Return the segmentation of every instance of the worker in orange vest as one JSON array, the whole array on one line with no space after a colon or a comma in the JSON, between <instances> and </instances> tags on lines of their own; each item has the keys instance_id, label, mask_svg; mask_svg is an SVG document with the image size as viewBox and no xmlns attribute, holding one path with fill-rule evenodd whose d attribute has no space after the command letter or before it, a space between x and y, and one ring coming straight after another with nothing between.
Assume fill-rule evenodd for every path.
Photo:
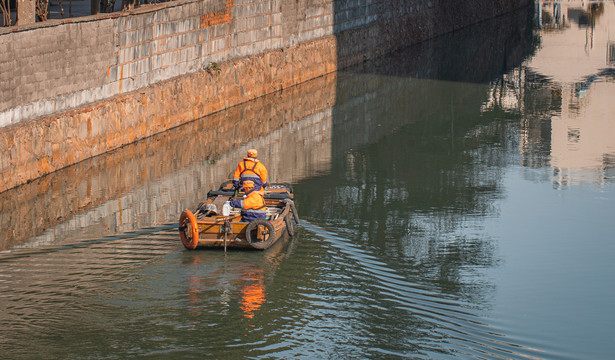
<instances>
[{"instance_id":1,"label":"worker in orange vest","mask_svg":"<svg viewBox=\"0 0 615 360\"><path fill-rule=\"evenodd\" d=\"M247 179L253 181L255 189L260 190L261 188L269 186L268 181L267 183L268 173L264 164L257 159L258 153L254 148L247 151L247 157L244 157L242 161L239 162L233 176L233 183L236 189L240 188Z\"/></svg>"},{"instance_id":2,"label":"worker in orange vest","mask_svg":"<svg viewBox=\"0 0 615 360\"><path fill-rule=\"evenodd\" d=\"M250 180L243 181L243 187L246 194L246 197L240 200L232 200L229 202L232 207L237 208L241 208L242 222L250 222L256 219L266 219L266 207L264 198L261 192L257 191L255 187L254 182Z\"/></svg>"}]
</instances>

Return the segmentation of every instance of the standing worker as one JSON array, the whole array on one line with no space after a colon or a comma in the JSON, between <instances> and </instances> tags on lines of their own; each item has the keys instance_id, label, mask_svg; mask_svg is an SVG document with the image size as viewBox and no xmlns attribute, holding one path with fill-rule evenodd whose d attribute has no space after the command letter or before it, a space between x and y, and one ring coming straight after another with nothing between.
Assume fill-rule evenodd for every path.
<instances>
[{"instance_id":1,"label":"standing worker","mask_svg":"<svg viewBox=\"0 0 615 360\"><path fill-rule=\"evenodd\" d=\"M256 219L266 219L266 207L264 197L254 186L254 182L250 180L243 181L243 187L246 194L246 197L240 200L231 200L230 205L235 208L241 208L242 222L250 222Z\"/></svg>"},{"instance_id":2,"label":"standing worker","mask_svg":"<svg viewBox=\"0 0 615 360\"><path fill-rule=\"evenodd\" d=\"M247 157L244 157L242 161L239 162L233 176L233 183L236 189L238 189L243 185L246 180L251 180L254 184L255 190L259 190L270 185L267 182L268 173L266 167L257 158L258 154L256 149L250 149L247 153Z\"/></svg>"}]
</instances>

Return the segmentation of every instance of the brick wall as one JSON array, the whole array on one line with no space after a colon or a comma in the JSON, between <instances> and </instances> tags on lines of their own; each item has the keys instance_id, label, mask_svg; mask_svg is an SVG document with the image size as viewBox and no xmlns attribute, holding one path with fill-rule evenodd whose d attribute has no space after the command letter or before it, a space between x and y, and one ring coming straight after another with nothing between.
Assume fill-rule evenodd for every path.
<instances>
[{"instance_id":1,"label":"brick wall","mask_svg":"<svg viewBox=\"0 0 615 360\"><path fill-rule=\"evenodd\" d=\"M30 26L0 29L0 178L0 192L72 164L209 114L325 74L372 57L528 4L529 0L337 0L181 0L174 2L147 6L134 11L44 22Z\"/></svg>"}]
</instances>

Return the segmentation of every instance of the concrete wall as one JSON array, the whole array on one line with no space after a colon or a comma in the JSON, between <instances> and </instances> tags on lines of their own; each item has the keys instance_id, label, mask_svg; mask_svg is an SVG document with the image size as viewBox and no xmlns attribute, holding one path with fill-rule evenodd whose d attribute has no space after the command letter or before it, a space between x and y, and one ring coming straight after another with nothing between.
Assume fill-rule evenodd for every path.
<instances>
[{"instance_id":1,"label":"concrete wall","mask_svg":"<svg viewBox=\"0 0 615 360\"><path fill-rule=\"evenodd\" d=\"M67 166L209 114L328 73L363 60L529 4L532 0L341 0L185 0L143 7L135 11L48 22L0 30L0 179L0 192Z\"/></svg>"}]
</instances>

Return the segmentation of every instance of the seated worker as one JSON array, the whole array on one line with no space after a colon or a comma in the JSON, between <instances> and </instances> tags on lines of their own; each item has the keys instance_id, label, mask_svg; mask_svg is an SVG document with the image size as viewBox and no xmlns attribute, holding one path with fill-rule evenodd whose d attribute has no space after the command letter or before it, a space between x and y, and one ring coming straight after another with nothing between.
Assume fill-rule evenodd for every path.
<instances>
[{"instance_id":1,"label":"seated worker","mask_svg":"<svg viewBox=\"0 0 615 360\"><path fill-rule=\"evenodd\" d=\"M239 162L233 176L233 183L236 189L240 188L246 180L250 180L254 182L255 190L259 190L263 187L269 186L267 181L268 173L265 165L257 159L258 154L256 149L250 149L247 153L247 157L243 158L243 160Z\"/></svg>"},{"instance_id":2,"label":"seated worker","mask_svg":"<svg viewBox=\"0 0 615 360\"><path fill-rule=\"evenodd\" d=\"M250 180L243 181L243 187L246 194L246 197L240 200L231 200L230 205L235 208L241 208L242 222L250 222L256 219L266 219L266 209L264 197L254 186L254 182Z\"/></svg>"}]
</instances>

